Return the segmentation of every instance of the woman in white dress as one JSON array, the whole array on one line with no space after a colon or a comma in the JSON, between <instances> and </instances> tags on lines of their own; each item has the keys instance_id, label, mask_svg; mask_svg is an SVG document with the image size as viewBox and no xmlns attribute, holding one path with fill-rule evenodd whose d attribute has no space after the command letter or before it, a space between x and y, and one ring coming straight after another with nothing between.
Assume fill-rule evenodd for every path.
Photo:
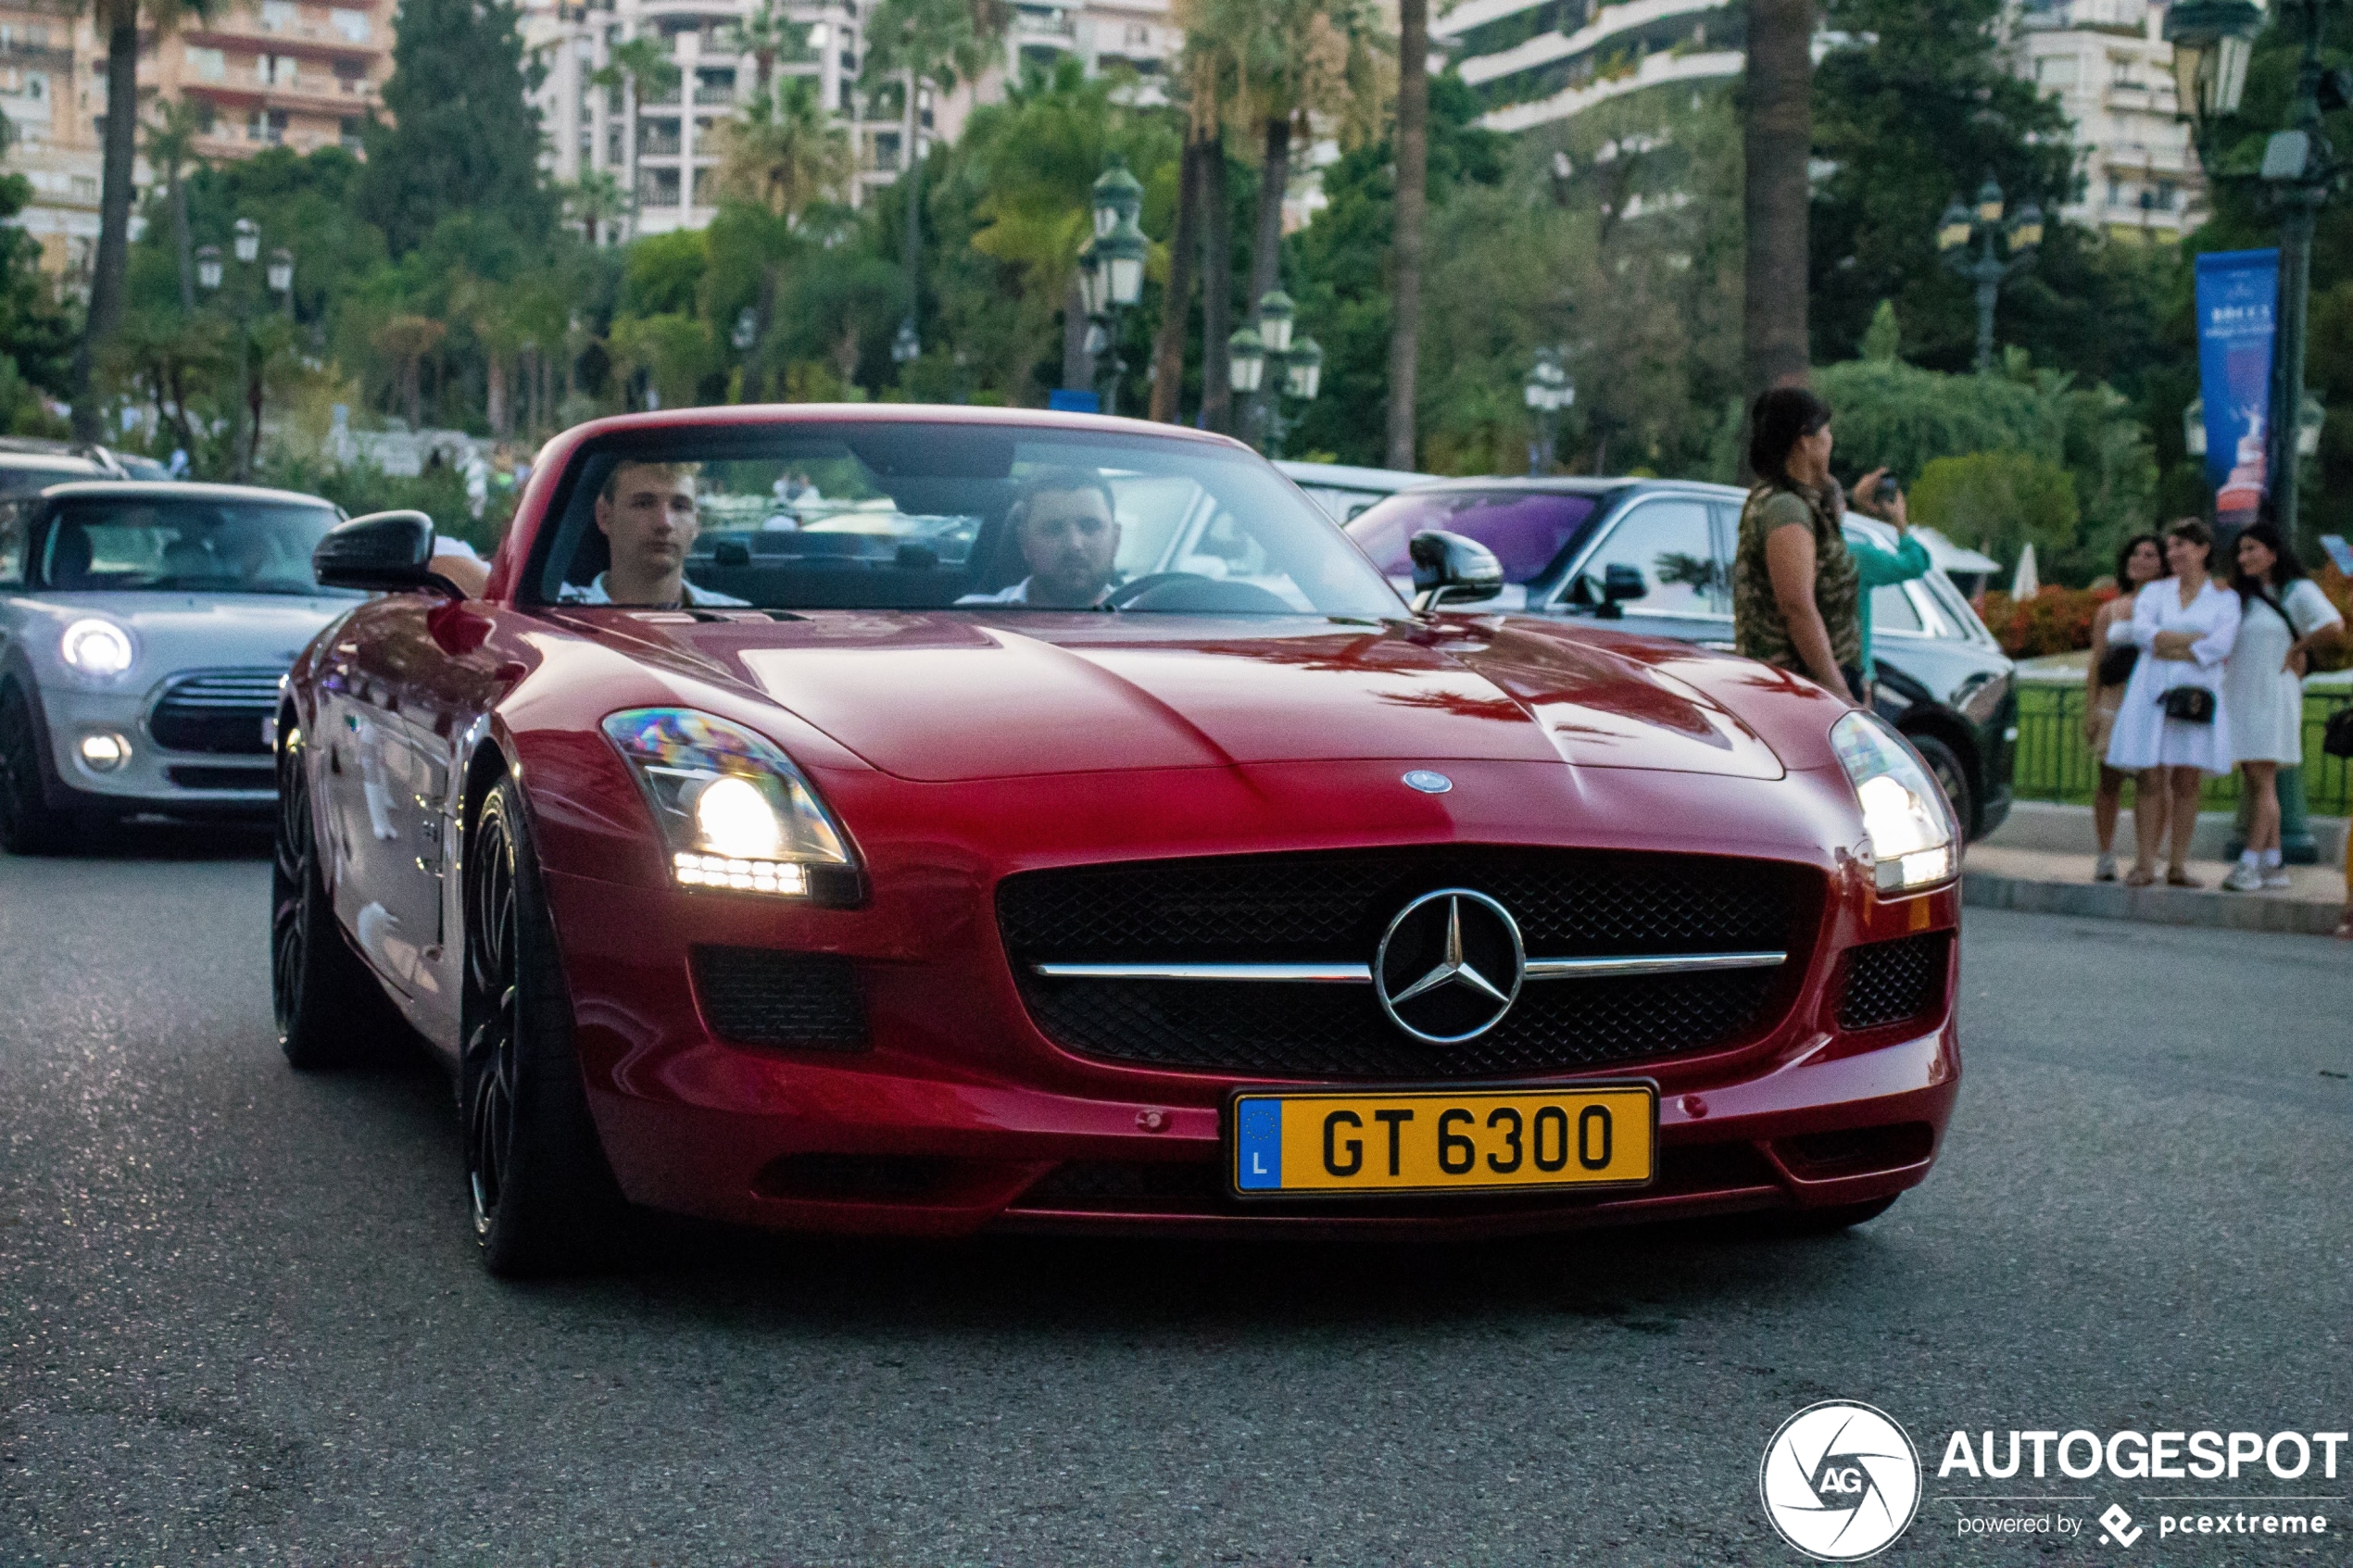
<instances>
[{"instance_id":1,"label":"woman in white dress","mask_svg":"<svg viewBox=\"0 0 2353 1568\"><path fill-rule=\"evenodd\" d=\"M2142 651L2125 689L2106 758L2109 766L2136 775L2136 860L2126 884L2144 887L2153 883L2159 836L2170 827L2169 885L2200 886L2185 871L2203 776L2227 774L2233 767L2223 682L2225 662L2234 643L2240 621L2239 596L2209 580L2211 536L2202 521L2185 518L2166 531L2165 552L2172 576L2145 586L2135 597L2132 640ZM2169 692L2193 686L2208 692L2214 709L2206 722L2170 717L2164 709ZM2168 800L2165 815L2140 810L2138 801Z\"/></svg>"},{"instance_id":2,"label":"woman in white dress","mask_svg":"<svg viewBox=\"0 0 2353 1568\"><path fill-rule=\"evenodd\" d=\"M2281 855L2277 777L2280 768L2301 765L2303 699L2301 680L2312 645L2334 635L2344 620L2303 568L2273 523L2260 521L2243 530L2236 544L2233 584L2243 606L2239 634L2226 664L2224 693L2233 757L2243 771L2249 807L2246 847L2222 885L2236 892L2290 885Z\"/></svg>"}]
</instances>

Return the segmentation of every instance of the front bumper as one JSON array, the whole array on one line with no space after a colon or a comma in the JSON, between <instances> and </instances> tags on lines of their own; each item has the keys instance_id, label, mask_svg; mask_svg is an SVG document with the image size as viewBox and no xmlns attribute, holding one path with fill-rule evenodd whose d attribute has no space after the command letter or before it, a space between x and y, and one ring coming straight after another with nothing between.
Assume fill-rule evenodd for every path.
<instances>
[{"instance_id":1,"label":"front bumper","mask_svg":"<svg viewBox=\"0 0 2353 1568\"><path fill-rule=\"evenodd\" d=\"M170 751L157 745L145 721L154 698L150 691L75 690L48 685L38 692L53 771L46 789L52 808L120 816L145 813L187 816L266 817L274 808L276 797L272 759L265 749L250 755ZM84 736L112 734L127 745L129 756L120 767L101 771L83 760L80 748Z\"/></svg>"},{"instance_id":2,"label":"front bumper","mask_svg":"<svg viewBox=\"0 0 2353 1568\"><path fill-rule=\"evenodd\" d=\"M858 960L872 1042L859 1053L745 1047L714 1038L697 1002L687 953L693 942L793 944L801 912L751 900L651 890L549 871L544 878L565 956L584 1075L607 1154L626 1196L648 1207L770 1228L948 1236L997 1228L1266 1234L1504 1235L1708 1213L1839 1207L1892 1196L1921 1181L1931 1165L1959 1088L1952 947L1938 1014L1898 1032L1842 1033L1825 998L1838 965L1818 957L1803 994L1768 1040L1721 1055L1619 1067L1593 1077L1652 1076L1661 1086L1659 1179L1649 1187L1578 1197L1371 1199L1348 1205L1238 1204L1223 1196L1223 1104L1234 1076L1110 1065L1068 1056L1039 1036L1022 1007L992 933L970 927L920 953L876 941ZM1958 893L1950 888L1838 917L1841 945L1952 926Z\"/></svg>"}]
</instances>

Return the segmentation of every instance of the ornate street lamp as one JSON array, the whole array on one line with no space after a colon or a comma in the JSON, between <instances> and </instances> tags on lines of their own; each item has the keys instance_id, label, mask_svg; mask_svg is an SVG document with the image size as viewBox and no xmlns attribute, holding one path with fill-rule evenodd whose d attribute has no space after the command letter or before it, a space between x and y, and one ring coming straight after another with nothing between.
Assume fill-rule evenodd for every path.
<instances>
[{"instance_id":1,"label":"ornate street lamp","mask_svg":"<svg viewBox=\"0 0 2353 1568\"><path fill-rule=\"evenodd\" d=\"M294 270L294 256L288 248L281 246L272 251L266 270L266 281L271 293L286 296L290 306Z\"/></svg>"},{"instance_id":2,"label":"ornate street lamp","mask_svg":"<svg viewBox=\"0 0 2353 1568\"><path fill-rule=\"evenodd\" d=\"M1319 392L1322 354L1320 346L1311 336L1295 339L1286 356L1285 393L1291 397L1303 401L1313 401Z\"/></svg>"},{"instance_id":3,"label":"ornate street lamp","mask_svg":"<svg viewBox=\"0 0 2353 1568\"><path fill-rule=\"evenodd\" d=\"M1541 349L1538 353L1523 387L1525 404L1536 416L1536 437L1529 445L1529 477L1539 477L1554 467L1559 412L1573 403L1575 390L1555 349Z\"/></svg>"},{"instance_id":4,"label":"ornate street lamp","mask_svg":"<svg viewBox=\"0 0 2353 1568\"><path fill-rule=\"evenodd\" d=\"M2261 10L2248 0L2182 0L2169 7L2163 24L2163 36L2172 46L2180 111L2197 119L2211 120L2238 112L2254 43L2263 25Z\"/></svg>"},{"instance_id":5,"label":"ornate street lamp","mask_svg":"<svg viewBox=\"0 0 2353 1568\"><path fill-rule=\"evenodd\" d=\"M1082 307L1091 323L1087 345L1089 355L1111 354L1102 402L1105 413L1116 415L1120 389L1127 366L1120 351L1122 318L1140 298L1151 242L1136 222L1142 202L1142 187L1115 154L1091 190L1093 234L1078 254L1078 279Z\"/></svg>"},{"instance_id":6,"label":"ornate street lamp","mask_svg":"<svg viewBox=\"0 0 2353 1568\"><path fill-rule=\"evenodd\" d=\"M1247 396L1257 392L1265 366L1265 354L1264 343L1258 332L1247 325L1231 333L1228 342L1229 368L1229 385L1236 394Z\"/></svg>"},{"instance_id":7,"label":"ornate street lamp","mask_svg":"<svg viewBox=\"0 0 2353 1568\"><path fill-rule=\"evenodd\" d=\"M2044 234L2044 216L2038 205L2031 201L2005 221L2005 194L1990 173L1979 190L1973 208L1955 198L1939 221L1934 240L1949 269L1975 283L1978 318L1976 369L1982 373L1993 368L1994 307L2002 282L2032 266ZM2007 237L2007 256L1997 254L1996 240Z\"/></svg>"},{"instance_id":8,"label":"ornate street lamp","mask_svg":"<svg viewBox=\"0 0 2353 1568\"><path fill-rule=\"evenodd\" d=\"M1143 192L1141 184L1126 168L1124 159L1114 153L1104 171L1092 185L1091 197L1094 236L1107 238L1122 221L1133 224L1140 213Z\"/></svg>"},{"instance_id":9,"label":"ornate street lamp","mask_svg":"<svg viewBox=\"0 0 2353 1568\"><path fill-rule=\"evenodd\" d=\"M1276 289L1260 299L1257 326L1245 326L1232 334L1228 343L1229 384L1236 395L1252 400L1256 417L1264 420L1266 427L1265 450L1270 457L1279 458L1292 421L1285 417L1281 401L1286 396L1303 402L1314 400L1319 393L1323 351L1312 337L1294 337L1296 308L1290 297Z\"/></svg>"},{"instance_id":10,"label":"ornate street lamp","mask_svg":"<svg viewBox=\"0 0 2353 1568\"><path fill-rule=\"evenodd\" d=\"M233 244L235 257L242 264L251 264L258 257L260 236L258 224L251 219L241 218L235 220L233 227Z\"/></svg>"},{"instance_id":11,"label":"ornate street lamp","mask_svg":"<svg viewBox=\"0 0 2353 1568\"><path fill-rule=\"evenodd\" d=\"M223 270L221 253L218 245L208 244L195 248L196 275L199 285L208 292L217 291L223 282Z\"/></svg>"}]
</instances>

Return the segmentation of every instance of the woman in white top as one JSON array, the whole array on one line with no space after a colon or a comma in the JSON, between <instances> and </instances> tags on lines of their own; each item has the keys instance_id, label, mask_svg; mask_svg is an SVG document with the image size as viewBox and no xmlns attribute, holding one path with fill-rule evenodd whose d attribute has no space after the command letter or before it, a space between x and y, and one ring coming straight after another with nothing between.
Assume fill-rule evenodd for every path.
<instances>
[{"instance_id":1,"label":"woman in white top","mask_svg":"<svg viewBox=\"0 0 2353 1568\"><path fill-rule=\"evenodd\" d=\"M2169 884L2197 887L2184 868L2196 824L2202 775L2229 773L2233 766L2223 686L2224 664L2236 637L2240 617L2239 597L2208 577L2212 537L2201 521L2185 518L2166 532L2166 558L2173 576L2149 584L2136 596L2131 640L2144 652L2130 676L2112 733L2107 759L2109 766L2136 774L2136 861L2126 884L2144 887L2154 881L2160 830L2170 827ZM2210 694L2214 710L2205 723L2169 717L2163 706L2169 692L2196 686ZM2140 810L2138 801L2157 799L2161 792L2169 802L2166 817Z\"/></svg>"},{"instance_id":2,"label":"woman in white top","mask_svg":"<svg viewBox=\"0 0 2353 1568\"><path fill-rule=\"evenodd\" d=\"M2281 857L2277 775L2281 767L2300 765L2302 756L2303 698L2301 680L2312 644L2334 636L2344 621L2271 521L2259 521L2243 530L2236 544L2233 584L2243 606L2239 634L2226 665L2224 694L2233 757L2244 772L2249 807L2246 841L2240 860L2222 884L2233 892L2290 885Z\"/></svg>"}]
</instances>

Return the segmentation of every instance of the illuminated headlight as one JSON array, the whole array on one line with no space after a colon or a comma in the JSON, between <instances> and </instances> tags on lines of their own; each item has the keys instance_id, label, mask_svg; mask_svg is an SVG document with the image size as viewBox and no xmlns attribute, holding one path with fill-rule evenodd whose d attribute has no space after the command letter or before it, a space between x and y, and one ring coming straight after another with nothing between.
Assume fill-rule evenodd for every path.
<instances>
[{"instance_id":1,"label":"illuminated headlight","mask_svg":"<svg viewBox=\"0 0 2353 1568\"><path fill-rule=\"evenodd\" d=\"M130 759L130 747L123 736L113 733L97 733L82 735L78 746L80 758L83 764L94 771L108 772L118 770Z\"/></svg>"},{"instance_id":2,"label":"illuminated headlight","mask_svg":"<svg viewBox=\"0 0 2353 1568\"><path fill-rule=\"evenodd\" d=\"M112 677L127 671L133 660L133 648L128 633L109 621L87 617L69 624L60 641L60 655L68 665L84 673L101 677Z\"/></svg>"},{"instance_id":3,"label":"illuminated headlight","mask_svg":"<svg viewBox=\"0 0 2353 1568\"><path fill-rule=\"evenodd\" d=\"M630 766L663 836L673 879L677 885L801 897L812 894L812 872L852 867L847 838L806 779L777 746L746 728L684 708L621 711L604 720L604 731Z\"/></svg>"},{"instance_id":4,"label":"illuminated headlight","mask_svg":"<svg viewBox=\"0 0 2353 1568\"><path fill-rule=\"evenodd\" d=\"M1957 871L1957 831L1942 791L1898 734L1873 715L1856 710L1841 719L1831 733L1835 750L1856 793L1873 859L1875 885L1881 893L1906 892L1949 880Z\"/></svg>"}]
</instances>

